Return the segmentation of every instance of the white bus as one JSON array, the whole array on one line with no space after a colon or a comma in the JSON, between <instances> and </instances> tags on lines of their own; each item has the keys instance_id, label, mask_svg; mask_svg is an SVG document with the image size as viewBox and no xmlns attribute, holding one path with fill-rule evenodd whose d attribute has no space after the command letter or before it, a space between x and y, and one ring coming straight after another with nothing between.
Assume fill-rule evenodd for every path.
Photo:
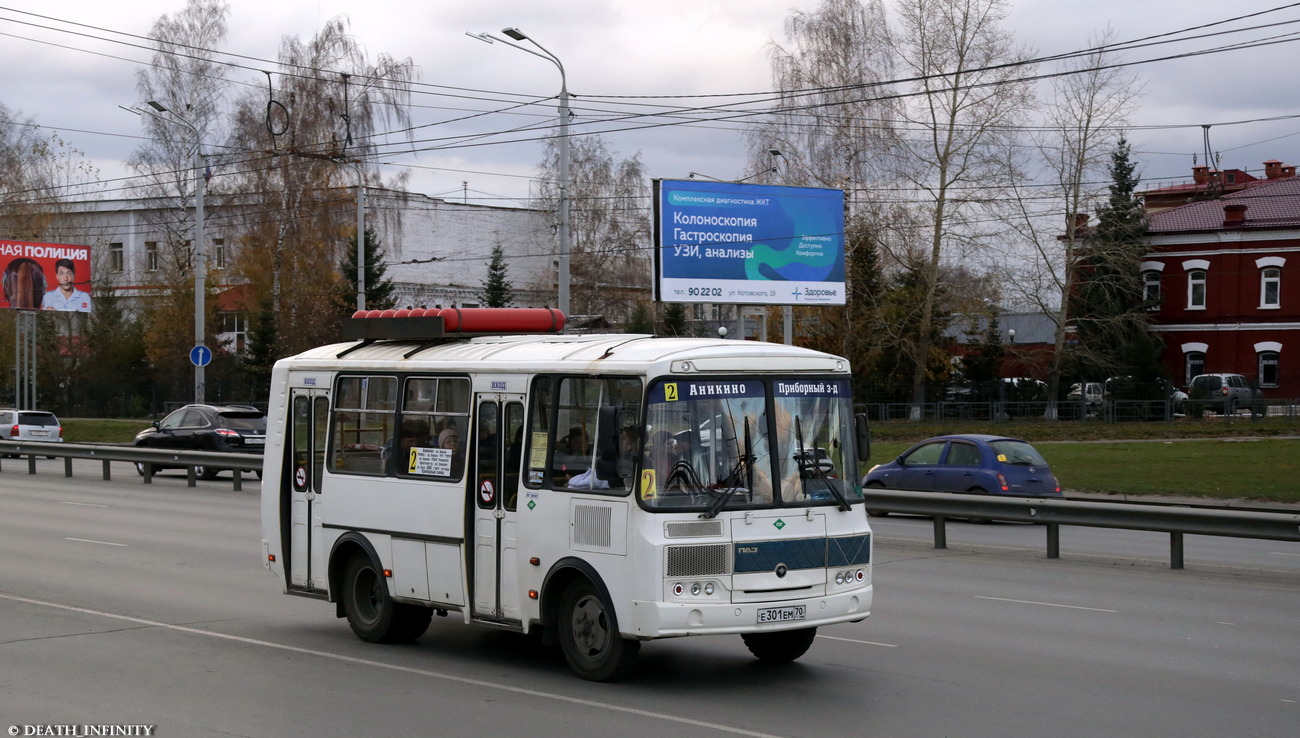
<instances>
[{"instance_id":1,"label":"white bus","mask_svg":"<svg viewBox=\"0 0 1300 738\"><path fill-rule=\"evenodd\" d=\"M435 613L556 640L573 671L590 680L618 679L633 668L642 640L690 635L739 634L756 658L789 662L806 652L819 626L865 620L872 605L871 535L857 469L869 442L866 420L852 413L850 366L844 358L795 347L749 341L621 335L520 334L562 327L564 315L552 310L430 309L391 316L370 311L348 321L350 343L320 347L276 363L272 377L262 498L263 558L286 592L330 601L360 639L373 642L407 641L423 635Z\"/></svg>"}]
</instances>

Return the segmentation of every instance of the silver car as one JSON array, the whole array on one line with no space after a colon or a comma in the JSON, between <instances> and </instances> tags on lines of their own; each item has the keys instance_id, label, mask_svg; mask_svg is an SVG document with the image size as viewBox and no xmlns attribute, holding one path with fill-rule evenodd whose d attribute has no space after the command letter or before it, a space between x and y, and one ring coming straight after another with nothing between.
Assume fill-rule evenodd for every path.
<instances>
[{"instance_id":1,"label":"silver car","mask_svg":"<svg viewBox=\"0 0 1300 738\"><path fill-rule=\"evenodd\" d=\"M1196 410L1212 410L1219 414L1235 415L1239 409L1250 409L1253 413L1262 411L1262 394L1244 375L1231 373L1211 373L1194 376L1189 386L1189 398Z\"/></svg>"},{"instance_id":2,"label":"silver car","mask_svg":"<svg viewBox=\"0 0 1300 738\"><path fill-rule=\"evenodd\" d=\"M1 409L0 414L0 440L18 441L63 442L63 432L60 422L54 414L45 411L29 410Z\"/></svg>"}]
</instances>

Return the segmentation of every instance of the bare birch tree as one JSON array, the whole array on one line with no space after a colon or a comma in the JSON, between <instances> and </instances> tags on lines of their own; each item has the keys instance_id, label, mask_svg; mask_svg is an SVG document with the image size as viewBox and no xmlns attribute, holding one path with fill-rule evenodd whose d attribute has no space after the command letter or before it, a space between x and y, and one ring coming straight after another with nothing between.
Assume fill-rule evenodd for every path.
<instances>
[{"instance_id":1,"label":"bare birch tree","mask_svg":"<svg viewBox=\"0 0 1300 738\"><path fill-rule=\"evenodd\" d=\"M573 137L570 143L570 259L572 312L576 315L601 316L611 323L624 323L630 318L636 304L647 299L651 290L651 203L646 174L638 152L629 158L620 158L600 135ZM547 144L536 195L539 208L556 211L558 204L558 141L550 139Z\"/></svg>"},{"instance_id":2,"label":"bare birch tree","mask_svg":"<svg viewBox=\"0 0 1300 738\"><path fill-rule=\"evenodd\" d=\"M884 172L880 163L892 140L893 108L886 100L881 85L892 77L894 68L889 31L881 0L824 0L814 12L793 11L784 24L788 45L770 44L773 87L777 90L773 110L749 133L750 165L753 174L779 167L766 181L792 185L858 189L877 182ZM777 165L769 152L779 150L782 163Z\"/></svg>"},{"instance_id":3,"label":"bare birch tree","mask_svg":"<svg viewBox=\"0 0 1300 738\"><path fill-rule=\"evenodd\" d=\"M902 0L898 6L900 25L894 40L902 74L915 79L915 95L903 98L898 108L902 124L895 175L917 191L917 205L926 214L927 250L921 276L921 313L912 350L915 362L912 383L913 415L918 414L926 398L928 360L933 344L933 327L944 259L956 259L978 247L981 237L977 216L988 211L996 199L985 194L1013 183L1020 174L1008 165L1007 151L1015 142L1014 128L1034 102L1031 86L1016 79L1026 72L1015 64L1027 60L1027 53L1014 47L1011 35L1000 26L1008 8L1005 0Z\"/></svg>"},{"instance_id":4,"label":"bare birch tree","mask_svg":"<svg viewBox=\"0 0 1300 738\"><path fill-rule=\"evenodd\" d=\"M1107 188L1110 157L1135 111L1142 88L1136 76L1112 65L1113 55L1106 49L1116 34L1109 28L1093 37L1090 54L1066 61L1063 71L1068 74L1054 78L1052 100L1044 109L1044 132L1035 138L1041 162L1049 176L1050 194L1046 198L1027 195L1025 187L1014 186L1016 215L1022 235L1032 246L1036 257L1032 265L1007 282L1019 288L1019 298L1050 316L1054 325L1054 348L1049 374L1049 416L1055 418L1063 371L1078 354L1089 353L1090 347L1066 342L1071 321L1070 306L1086 250L1084 246L1090 212L1096 211ZM1043 201L1050 203L1045 217L1041 211Z\"/></svg>"},{"instance_id":5,"label":"bare birch tree","mask_svg":"<svg viewBox=\"0 0 1300 738\"><path fill-rule=\"evenodd\" d=\"M880 329L876 302L887 255L895 250L881 239L893 231L886 225L892 214L879 203L856 195L876 188L887 169L883 165L893 138L894 113L881 86L892 77L894 67L888 26L881 0L823 0L813 12L792 11L785 24L786 44L770 43L772 84L777 93L771 112L749 132L749 167L755 179L778 184L846 189L846 306L791 307L790 313L799 329L796 339L803 344L846 356L865 371L882 352L886 336Z\"/></svg>"},{"instance_id":6,"label":"bare birch tree","mask_svg":"<svg viewBox=\"0 0 1300 738\"><path fill-rule=\"evenodd\" d=\"M155 46L150 65L137 72L137 89L141 103L141 121L147 138L126 161L141 178L138 193L147 197L174 200L176 207L159 209L160 220L150 224L166 235L160 246L159 267L161 284L174 284L192 271L194 265L193 206L196 193L195 170L196 147L206 155L221 133L223 100L227 92L226 67L216 60L217 49L226 37L229 7L225 0L189 0L183 10L173 15L162 14L155 22L149 35ZM216 190L222 182L207 182L209 188Z\"/></svg>"},{"instance_id":7,"label":"bare birch tree","mask_svg":"<svg viewBox=\"0 0 1300 738\"><path fill-rule=\"evenodd\" d=\"M255 304L269 304L284 355L337 337L339 265L343 249L356 230L355 201L359 176L370 186L380 182L372 161L385 126L409 126L410 85L418 73L412 61L381 54L372 63L359 40L348 33L346 19L334 18L307 42L292 36L281 40L278 78L267 77L268 88L251 91L236 102L228 147L247 156L241 172L232 177L233 187L258 204L250 210L235 260L236 270L250 286ZM401 254L401 243L388 244L389 254Z\"/></svg>"},{"instance_id":8,"label":"bare birch tree","mask_svg":"<svg viewBox=\"0 0 1300 738\"><path fill-rule=\"evenodd\" d=\"M137 72L137 89L140 99L141 122L147 137L126 162L141 177L137 193L175 206L157 208L148 227L159 237L153 252L129 268L148 271L149 295L140 310L148 359L163 383L170 383L170 392L181 393L189 366L185 359L194 337L195 271L197 250L208 245L195 243L196 153L205 154L220 134L223 101L226 91L225 67L216 61L217 49L226 37L229 7L224 0L189 0L180 13L159 16L149 34L155 47L149 66ZM215 301L205 300L204 326L215 326ZM210 180L210 169L204 165L205 189L218 190L221 180Z\"/></svg>"}]
</instances>

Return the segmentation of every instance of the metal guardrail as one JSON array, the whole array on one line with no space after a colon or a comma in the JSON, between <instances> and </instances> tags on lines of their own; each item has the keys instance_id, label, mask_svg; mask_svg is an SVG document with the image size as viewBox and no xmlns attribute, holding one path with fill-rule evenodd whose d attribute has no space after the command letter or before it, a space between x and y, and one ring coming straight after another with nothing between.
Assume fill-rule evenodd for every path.
<instances>
[{"instance_id":1,"label":"metal guardrail","mask_svg":"<svg viewBox=\"0 0 1300 738\"><path fill-rule=\"evenodd\" d=\"M1169 533L1171 569L1184 568L1184 534L1289 541L1300 541L1300 513L1272 512L1226 508L1193 507L1069 499L938 493L872 488L866 488L864 492L868 511L933 516L935 548L946 548L946 522L949 517L972 519L1036 523L1046 526L1047 558L1060 558L1060 529L1062 525L1164 532Z\"/></svg>"},{"instance_id":2,"label":"metal guardrail","mask_svg":"<svg viewBox=\"0 0 1300 738\"><path fill-rule=\"evenodd\" d=\"M1043 524L1046 528L1047 558L1060 558L1060 527L1064 525L1163 532L1170 534L1171 569L1184 568L1184 536L1188 534L1300 542L1300 513L1127 502L1110 502L1072 499L956 494L868 488L864 490L867 511L928 516L933 517L935 548L947 548L946 525L948 517ZM64 458L64 475L71 478L73 459L100 460L103 464L103 480L109 480L112 461L144 465L143 481L150 484L156 467L186 467L188 487L197 486L196 466L233 471L233 489L242 490L243 471L261 471L263 458L259 455L200 451L177 451L126 446L61 443L0 441L0 459L11 454L26 458L27 473L35 475L37 456Z\"/></svg>"},{"instance_id":3,"label":"metal guardrail","mask_svg":"<svg viewBox=\"0 0 1300 738\"><path fill-rule=\"evenodd\" d=\"M137 464L142 465L143 482L150 485L154 473L163 468L186 468L188 487L195 487L198 478L196 467L233 471L233 490L242 490L243 472L261 472L263 457L255 454L142 448L131 446L38 442L0 441L0 472L4 469L3 458L10 456L25 457L28 474L36 474L36 457L64 458L64 477L73 477L72 460L77 459L100 460L103 464L102 479L111 480L111 462L123 462L132 464L132 470L137 471Z\"/></svg>"}]
</instances>

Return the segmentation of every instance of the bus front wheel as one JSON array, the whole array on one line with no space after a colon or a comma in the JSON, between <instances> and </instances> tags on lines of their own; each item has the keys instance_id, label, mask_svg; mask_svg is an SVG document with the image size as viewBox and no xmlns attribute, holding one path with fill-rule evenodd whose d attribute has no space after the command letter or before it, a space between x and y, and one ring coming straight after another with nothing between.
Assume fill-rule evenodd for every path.
<instances>
[{"instance_id":1,"label":"bus front wheel","mask_svg":"<svg viewBox=\"0 0 1300 738\"><path fill-rule=\"evenodd\" d=\"M635 666L640 647L640 641L622 638L618 631L612 609L603 599L597 588L585 579L573 583L565 590L561 604L558 634L562 651L571 669L582 678L593 681L614 681L627 675Z\"/></svg>"},{"instance_id":2,"label":"bus front wheel","mask_svg":"<svg viewBox=\"0 0 1300 738\"><path fill-rule=\"evenodd\" d=\"M363 641L375 643L393 643L417 639L428 629L433 610L394 602L389 596L383 575L368 556L357 555L350 560L345 571L343 588L344 608L351 629Z\"/></svg>"},{"instance_id":3,"label":"bus front wheel","mask_svg":"<svg viewBox=\"0 0 1300 738\"><path fill-rule=\"evenodd\" d=\"M814 627L796 630L742 634L743 641L752 654L761 661L767 663L780 664L792 662L802 656L811 646L818 630Z\"/></svg>"}]
</instances>

